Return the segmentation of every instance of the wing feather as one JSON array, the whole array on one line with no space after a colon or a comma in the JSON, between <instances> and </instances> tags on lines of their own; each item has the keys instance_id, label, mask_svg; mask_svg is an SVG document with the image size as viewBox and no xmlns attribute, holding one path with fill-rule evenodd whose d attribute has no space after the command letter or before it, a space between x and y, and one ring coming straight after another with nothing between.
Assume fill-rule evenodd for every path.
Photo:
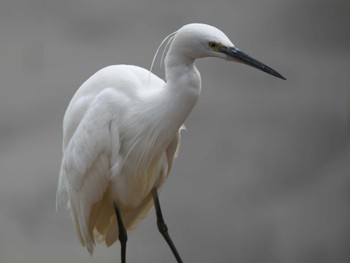
<instances>
[{"instance_id":1,"label":"wing feather","mask_svg":"<svg viewBox=\"0 0 350 263\"><path fill-rule=\"evenodd\" d=\"M99 200L103 198L109 183L111 169L113 161L110 156L117 156L116 152L119 152L120 147L117 129L117 124L114 118L115 112L112 114L110 107L111 100L113 99L114 91L110 89L105 89L98 94L87 106L85 114L83 114L81 120L74 119L74 117L67 121L66 125L75 125L77 126L64 151L61 166L59 184L57 194L57 207L65 204L70 208L75 226L81 243L92 253L95 242L93 234L93 230L96 222L98 207L94 206L94 211L92 211L94 204L99 204ZM69 112L70 116L74 116L74 112ZM78 120L79 124L75 124ZM113 129L113 134L110 133Z\"/></svg>"}]
</instances>

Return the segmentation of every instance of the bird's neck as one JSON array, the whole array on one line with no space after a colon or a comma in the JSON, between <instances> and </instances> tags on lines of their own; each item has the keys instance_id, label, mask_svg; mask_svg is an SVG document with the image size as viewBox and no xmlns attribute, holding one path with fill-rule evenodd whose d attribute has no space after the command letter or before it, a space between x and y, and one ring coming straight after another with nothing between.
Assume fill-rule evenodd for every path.
<instances>
[{"instance_id":1,"label":"bird's neck","mask_svg":"<svg viewBox=\"0 0 350 263\"><path fill-rule=\"evenodd\" d=\"M165 62L165 68L166 88L171 92L173 97L177 97L179 96L184 100L190 104L190 99L193 104L197 101L201 91L201 79L200 74L196 67L194 63L194 59L185 56L173 55L171 53L167 55Z\"/></svg>"},{"instance_id":2,"label":"bird's neck","mask_svg":"<svg viewBox=\"0 0 350 263\"><path fill-rule=\"evenodd\" d=\"M136 158L149 158L149 160L158 160L172 141L175 135L186 119L196 103L200 94L201 84L200 75L193 62L185 64L180 61L169 60L173 63L166 63L166 81L165 86L135 106L140 108L132 112L133 116L126 118L129 120L134 118L133 122L137 124L138 128L136 134L132 134L128 131L123 138L128 138L130 146L133 150L130 156L135 154ZM151 149L148 154L144 154L144 148ZM135 145L135 138L137 138L138 143ZM148 161L142 161L142 163L148 163Z\"/></svg>"},{"instance_id":3,"label":"bird's neck","mask_svg":"<svg viewBox=\"0 0 350 263\"><path fill-rule=\"evenodd\" d=\"M182 124L185 120L198 100L201 90L201 81L200 74L196 67L195 68L194 59L174 55L173 57L171 53L167 55L165 63L166 85L165 89L169 100L173 117L178 120Z\"/></svg>"}]
</instances>

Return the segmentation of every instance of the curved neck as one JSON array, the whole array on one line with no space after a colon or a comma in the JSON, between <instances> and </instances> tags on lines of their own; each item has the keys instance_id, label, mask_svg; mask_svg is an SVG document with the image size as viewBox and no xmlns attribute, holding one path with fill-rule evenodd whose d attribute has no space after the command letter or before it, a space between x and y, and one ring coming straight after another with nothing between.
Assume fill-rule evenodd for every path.
<instances>
[{"instance_id":1,"label":"curved neck","mask_svg":"<svg viewBox=\"0 0 350 263\"><path fill-rule=\"evenodd\" d=\"M166 82L164 87L155 100L151 104L153 109L157 111L153 114L148 114L157 117L155 121L157 127L158 134L157 138L164 143L159 144L167 147L177 131L181 127L198 100L201 89L201 82L200 75L194 64L194 60L185 62L177 57L173 57L168 55L165 61Z\"/></svg>"},{"instance_id":2,"label":"curved neck","mask_svg":"<svg viewBox=\"0 0 350 263\"><path fill-rule=\"evenodd\" d=\"M196 67L194 63L196 59L185 56L181 56L180 54L174 54L170 49L165 59L165 76L167 89L174 89L173 93L183 93L181 92L190 93L193 95L199 96L201 91L201 79L200 74Z\"/></svg>"},{"instance_id":3,"label":"curved neck","mask_svg":"<svg viewBox=\"0 0 350 263\"><path fill-rule=\"evenodd\" d=\"M194 59L185 59L180 56L174 56L169 52L165 60L166 85L165 86L157 100L162 106L158 108L163 108L162 117L163 127L167 127L168 130L172 130L175 132L184 122L196 103L199 97L201 89L201 79L198 71L194 64Z\"/></svg>"},{"instance_id":4,"label":"curved neck","mask_svg":"<svg viewBox=\"0 0 350 263\"><path fill-rule=\"evenodd\" d=\"M201 89L201 82L200 75L194 64L194 60L183 61L177 56L168 55L166 59L166 84L136 106L140 109L133 111L136 113L134 117L138 125L142 126L141 132L133 136L126 135L131 138L144 136L147 139L140 139L140 141L148 142L152 142L152 147L158 147L160 150L153 152L163 153L174 138L175 134L183 124L196 103L199 97ZM129 143L135 143L132 138ZM149 156L150 159L155 156Z\"/></svg>"}]
</instances>

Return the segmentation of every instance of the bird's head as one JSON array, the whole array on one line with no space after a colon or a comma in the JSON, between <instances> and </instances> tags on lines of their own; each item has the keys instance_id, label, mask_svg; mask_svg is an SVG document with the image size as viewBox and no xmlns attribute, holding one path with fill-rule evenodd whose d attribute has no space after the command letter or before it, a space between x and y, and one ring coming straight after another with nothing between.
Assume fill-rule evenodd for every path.
<instances>
[{"instance_id":1,"label":"bird's head","mask_svg":"<svg viewBox=\"0 0 350 263\"><path fill-rule=\"evenodd\" d=\"M256 68L262 71L282 79L286 79L281 74L259 61L255 59L238 49L222 31L212 26L204 24L195 23L184 26L177 31L171 44L169 54L173 54L179 57L185 57L192 60L204 57L216 57L245 64Z\"/></svg>"}]
</instances>

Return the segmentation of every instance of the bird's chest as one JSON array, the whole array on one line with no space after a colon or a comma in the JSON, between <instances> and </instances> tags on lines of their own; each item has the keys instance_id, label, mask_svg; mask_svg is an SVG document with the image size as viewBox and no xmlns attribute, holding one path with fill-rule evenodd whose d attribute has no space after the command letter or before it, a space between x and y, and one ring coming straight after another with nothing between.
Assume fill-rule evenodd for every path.
<instances>
[{"instance_id":1,"label":"bird's chest","mask_svg":"<svg viewBox=\"0 0 350 263\"><path fill-rule=\"evenodd\" d=\"M140 204L150 193L153 187L159 186L160 182L163 182L167 173L167 158L166 151L182 123L178 121L174 123L173 118L168 118L168 110L162 111L155 111L150 110L150 106L141 108L143 109L131 107L131 110L125 113L120 121L120 147L118 164L118 168L113 174L114 185L117 189L114 191L118 196L119 202L128 203L132 206Z\"/></svg>"},{"instance_id":2,"label":"bird's chest","mask_svg":"<svg viewBox=\"0 0 350 263\"><path fill-rule=\"evenodd\" d=\"M165 147L160 147L155 140L151 145L150 138L139 138L139 141L135 142L127 147L127 149L121 149L120 167L118 173L112 177L112 183L114 188L115 198L117 202L126 207L136 207L141 204L150 193L153 187L157 186L164 181L166 174L166 162Z\"/></svg>"}]
</instances>

